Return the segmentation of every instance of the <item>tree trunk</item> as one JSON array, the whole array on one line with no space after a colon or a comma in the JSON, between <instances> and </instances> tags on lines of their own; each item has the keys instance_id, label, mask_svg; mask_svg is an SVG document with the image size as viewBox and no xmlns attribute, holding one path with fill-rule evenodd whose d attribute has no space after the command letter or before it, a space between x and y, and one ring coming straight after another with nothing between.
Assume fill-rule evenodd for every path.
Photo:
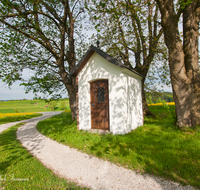
<instances>
[{"instance_id":1,"label":"tree trunk","mask_svg":"<svg viewBox=\"0 0 200 190\"><path fill-rule=\"evenodd\" d=\"M146 100L146 96L144 88L144 83L145 79L142 79L142 96L143 110L143 116L153 116L153 115L150 111L147 104Z\"/></svg>"},{"instance_id":2,"label":"tree trunk","mask_svg":"<svg viewBox=\"0 0 200 190\"><path fill-rule=\"evenodd\" d=\"M185 8L183 12L183 34L184 38L183 43L184 58L185 70L186 73L182 74L186 81L179 81L179 86L177 87L174 86L175 93L175 97L177 104L176 108L177 118L177 126L182 127L192 127L196 126L200 124L200 86L199 75L198 52L198 38L199 34L198 27L199 18L197 10L194 4L188 4ZM179 91L179 97L177 95Z\"/></svg>"},{"instance_id":3,"label":"tree trunk","mask_svg":"<svg viewBox=\"0 0 200 190\"><path fill-rule=\"evenodd\" d=\"M179 128L190 127L194 127L198 125L200 125L200 86L195 87L195 84L190 83L188 84L184 82L176 80L173 80L173 92L175 104L176 109L177 123L176 123Z\"/></svg>"},{"instance_id":4,"label":"tree trunk","mask_svg":"<svg viewBox=\"0 0 200 190\"><path fill-rule=\"evenodd\" d=\"M78 104L77 100L78 84L78 82L75 77L72 77L71 80L71 84L66 85L67 90L68 92L70 107L71 111L72 121L76 120L77 118L77 102Z\"/></svg>"},{"instance_id":5,"label":"tree trunk","mask_svg":"<svg viewBox=\"0 0 200 190\"><path fill-rule=\"evenodd\" d=\"M186 6L183 13L184 43L182 43L178 29L178 20L179 19L175 20L176 15L174 9L173 1L171 0L169 1L156 1L158 2L162 17L162 25L164 33L165 41L169 51L169 62L171 79L176 111L177 120L176 125L181 128L188 127L194 127L200 124L200 83L198 59L198 24L197 19L199 19L196 14L196 9L193 3Z\"/></svg>"},{"instance_id":6,"label":"tree trunk","mask_svg":"<svg viewBox=\"0 0 200 190\"><path fill-rule=\"evenodd\" d=\"M77 104L76 95L76 91L72 90L72 87L71 90L68 90L69 100L71 112L72 120L73 121L77 119Z\"/></svg>"}]
</instances>

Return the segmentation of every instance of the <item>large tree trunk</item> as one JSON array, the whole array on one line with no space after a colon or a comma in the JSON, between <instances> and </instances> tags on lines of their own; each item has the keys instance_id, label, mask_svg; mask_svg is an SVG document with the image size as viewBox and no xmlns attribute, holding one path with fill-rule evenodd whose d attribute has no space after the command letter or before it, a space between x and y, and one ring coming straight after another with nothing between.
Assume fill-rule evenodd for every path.
<instances>
[{"instance_id":1,"label":"large tree trunk","mask_svg":"<svg viewBox=\"0 0 200 190\"><path fill-rule=\"evenodd\" d=\"M162 17L162 25L164 32L165 42L168 48L169 52L169 60L171 79L173 91L173 95L175 103L177 120L177 126L181 128L186 127L194 127L200 124L200 83L199 78L198 51L198 26L196 10L194 4L187 5L184 11L183 16L184 39L184 43L182 43L178 29L178 21L176 21L174 9L172 0L166 1L156 1L158 2Z\"/></svg>"},{"instance_id":2,"label":"large tree trunk","mask_svg":"<svg viewBox=\"0 0 200 190\"><path fill-rule=\"evenodd\" d=\"M181 96L181 97L176 100L179 105L176 110L177 112L177 124L180 128L181 127L187 126L192 127L196 126L200 124L200 83L199 79L198 49L198 35L199 37L198 25L199 19L198 10L194 4L190 4L184 9L183 14L183 34L184 38L183 42L184 60L185 67L186 73L184 73L183 77L187 77L187 80L181 83L180 83L178 91L179 89Z\"/></svg>"}]
</instances>

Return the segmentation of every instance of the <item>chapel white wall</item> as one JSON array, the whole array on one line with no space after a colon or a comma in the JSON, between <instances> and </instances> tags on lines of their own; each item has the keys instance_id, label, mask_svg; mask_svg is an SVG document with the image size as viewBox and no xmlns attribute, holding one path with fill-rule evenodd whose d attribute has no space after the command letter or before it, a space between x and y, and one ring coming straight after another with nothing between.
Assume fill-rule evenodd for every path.
<instances>
[{"instance_id":1,"label":"chapel white wall","mask_svg":"<svg viewBox=\"0 0 200 190\"><path fill-rule=\"evenodd\" d=\"M91 129L91 118L90 95L90 84L89 82L100 79L108 79L109 101L109 113L110 131L114 134L123 134L129 132L139 126L143 124L142 106L141 87L141 80L138 78L132 78L133 74L128 71L124 72L124 69L112 64L105 60L105 59L95 52L88 61L84 68L79 72L78 77L79 104L79 130L87 130Z\"/></svg>"}]
</instances>

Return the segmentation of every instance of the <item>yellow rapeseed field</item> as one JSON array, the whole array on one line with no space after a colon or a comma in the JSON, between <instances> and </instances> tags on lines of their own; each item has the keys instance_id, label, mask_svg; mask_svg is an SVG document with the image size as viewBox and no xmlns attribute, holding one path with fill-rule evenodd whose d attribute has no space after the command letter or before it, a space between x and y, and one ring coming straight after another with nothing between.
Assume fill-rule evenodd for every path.
<instances>
[{"instance_id":1,"label":"yellow rapeseed field","mask_svg":"<svg viewBox=\"0 0 200 190\"><path fill-rule=\"evenodd\" d=\"M163 103L155 103L151 104L147 104L150 106L153 106L164 105ZM173 102L168 102L165 104L170 105L175 105L175 103Z\"/></svg>"},{"instance_id":2,"label":"yellow rapeseed field","mask_svg":"<svg viewBox=\"0 0 200 190\"><path fill-rule=\"evenodd\" d=\"M26 113L0 113L0 119L7 118L19 117L24 116L31 115L35 115L35 113L28 112Z\"/></svg>"}]
</instances>

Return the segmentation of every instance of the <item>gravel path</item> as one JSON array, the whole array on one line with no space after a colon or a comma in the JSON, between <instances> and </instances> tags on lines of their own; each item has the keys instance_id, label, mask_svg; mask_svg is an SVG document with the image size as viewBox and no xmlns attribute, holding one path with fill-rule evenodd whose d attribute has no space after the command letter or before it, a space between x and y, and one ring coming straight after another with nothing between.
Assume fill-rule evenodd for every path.
<instances>
[{"instance_id":1,"label":"gravel path","mask_svg":"<svg viewBox=\"0 0 200 190\"><path fill-rule=\"evenodd\" d=\"M37 118L29 120L29 122L18 129L17 133L17 137L26 148L36 157L48 168L52 170L56 174L62 177L66 178L79 184L80 185L91 188L93 190L100 190L98 189L107 190L119 190L117 189L124 190L173 190L191 190L195 188L189 186L184 186L184 187L177 183L170 181L163 180L162 178L155 177L147 174L143 175L137 173L133 171L119 167L111 163L86 154L80 152L75 149L69 147L58 143L46 137L41 134L36 130L36 126L38 121L49 117L53 115L51 111L50 113L44 113L44 116Z\"/></svg>"}]
</instances>

